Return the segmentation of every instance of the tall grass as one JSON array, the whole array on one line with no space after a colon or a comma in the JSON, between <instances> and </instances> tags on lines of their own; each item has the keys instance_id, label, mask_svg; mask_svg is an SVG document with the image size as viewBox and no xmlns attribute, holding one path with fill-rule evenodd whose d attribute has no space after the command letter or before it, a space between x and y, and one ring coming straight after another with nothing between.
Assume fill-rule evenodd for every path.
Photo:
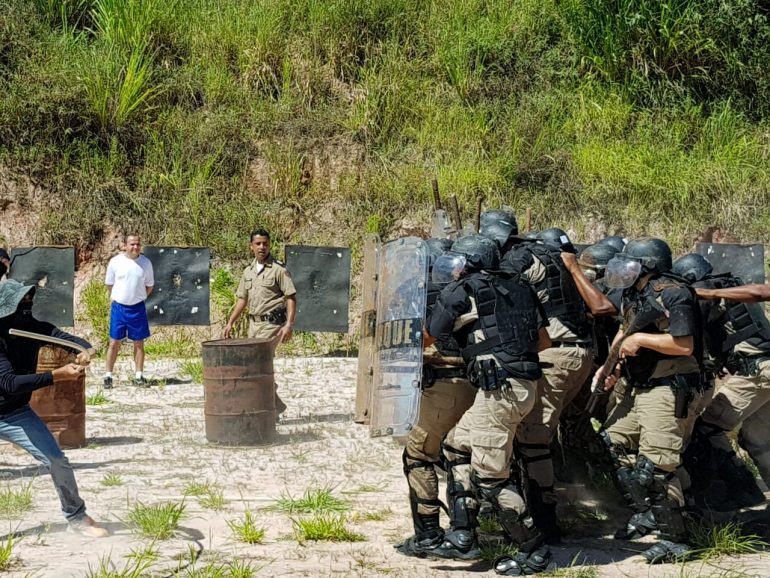
<instances>
[{"instance_id":1,"label":"tall grass","mask_svg":"<svg viewBox=\"0 0 770 578\"><path fill-rule=\"evenodd\" d=\"M770 240L770 150L765 119L770 112L770 73L766 65L770 26L756 3L744 1L516 0L197 0L193 2L140 0L8 0L0 35L0 160L4 179L25 184L27 177L38 187L42 213L36 240L87 249L103 244L105 227L138 230L150 244L207 244L218 257L248 259L244 239L257 223L271 229L278 251L284 243L361 245L366 231L375 229L385 237L428 230L431 179L437 178L443 195L457 195L467 223L480 195L488 206L505 203L520 212L531 207L535 226L561 225L587 240L606 231L667 236L677 248L687 247L708 224L729 230L743 241ZM219 289L231 290L237 276L215 273L217 308L225 316L232 304Z\"/></svg>"}]
</instances>

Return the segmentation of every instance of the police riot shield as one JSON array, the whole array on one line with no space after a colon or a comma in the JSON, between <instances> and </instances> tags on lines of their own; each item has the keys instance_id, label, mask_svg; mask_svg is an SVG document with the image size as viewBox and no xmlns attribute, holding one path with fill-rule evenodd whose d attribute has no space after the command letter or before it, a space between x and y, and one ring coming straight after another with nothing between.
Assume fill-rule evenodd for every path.
<instances>
[{"instance_id":1,"label":"police riot shield","mask_svg":"<svg viewBox=\"0 0 770 578\"><path fill-rule=\"evenodd\" d=\"M730 273L739 278L746 284L755 283L761 284L765 282L764 248L762 244L751 244L747 245L728 243L706 243L698 242L695 252L707 258L712 265L714 274Z\"/></svg>"},{"instance_id":2,"label":"police riot shield","mask_svg":"<svg viewBox=\"0 0 770 578\"><path fill-rule=\"evenodd\" d=\"M367 423L369 419L369 397L373 376L374 356L375 352L376 302L381 241L379 235L371 234L366 237L364 248L362 280L362 309L360 327L357 381L354 419L355 423Z\"/></svg>"},{"instance_id":3,"label":"police riot shield","mask_svg":"<svg viewBox=\"0 0 770 578\"><path fill-rule=\"evenodd\" d=\"M370 433L372 437L391 435L398 437L408 434L417 419L420 399L420 384L422 376L423 328L427 297L428 254L426 248L419 238L407 237L390 242L384 245L380 254L380 270L376 313L374 370L370 399Z\"/></svg>"}]
</instances>

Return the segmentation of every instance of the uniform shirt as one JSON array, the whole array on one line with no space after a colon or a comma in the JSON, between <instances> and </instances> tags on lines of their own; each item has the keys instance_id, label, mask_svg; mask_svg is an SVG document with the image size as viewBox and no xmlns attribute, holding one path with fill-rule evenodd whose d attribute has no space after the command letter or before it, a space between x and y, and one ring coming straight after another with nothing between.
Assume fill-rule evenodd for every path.
<instances>
[{"instance_id":1,"label":"uniform shirt","mask_svg":"<svg viewBox=\"0 0 770 578\"><path fill-rule=\"evenodd\" d=\"M285 298L295 295L296 291L289 273L281 263L269 256L260 271L260 265L255 258L251 265L244 270L236 292L236 296L247 301L249 315L254 316L264 315L284 304Z\"/></svg>"},{"instance_id":2,"label":"uniform shirt","mask_svg":"<svg viewBox=\"0 0 770 578\"><path fill-rule=\"evenodd\" d=\"M105 285L112 286L111 295L111 300L125 306L135 305L147 300L147 292L146 288L154 286L154 276L152 264L143 254L136 259L132 259L121 253L112 258L109 262L105 278Z\"/></svg>"},{"instance_id":3,"label":"uniform shirt","mask_svg":"<svg viewBox=\"0 0 770 578\"><path fill-rule=\"evenodd\" d=\"M663 310L654 322L649 323L633 333L644 333L657 334L666 333L674 337L695 336L697 315L692 292L687 288L660 278L649 283L640 292L635 288L625 291L623 297L623 312L633 315L634 301L640 294L654 299ZM636 356L626 357L626 368L631 384L644 384L651 378L659 378L673 375L699 372L699 366L694 356L674 356L663 354L648 348L640 348ZM655 291L652 284L657 281L668 284L660 291ZM626 329L625 322L622 329Z\"/></svg>"},{"instance_id":4,"label":"uniform shirt","mask_svg":"<svg viewBox=\"0 0 770 578\"><path fill-rule=\"evenodd\" d=\"M38 351L44 344L38 341L7 335L6 327L0 339L0 415L7 414L29 403L32 393L36 390L53 384L52 372L36 373ZM23 330L68 340L90 350L91 346L87 341L61 331L52 324L36 320L24 325Z\"/></svg>"}]
</instances>

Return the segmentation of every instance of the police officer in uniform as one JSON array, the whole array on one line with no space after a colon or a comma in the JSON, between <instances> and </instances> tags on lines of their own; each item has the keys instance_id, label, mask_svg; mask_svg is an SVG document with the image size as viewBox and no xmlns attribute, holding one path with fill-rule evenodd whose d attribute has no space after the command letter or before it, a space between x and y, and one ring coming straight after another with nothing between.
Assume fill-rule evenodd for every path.
<instances>
[{"instance_id":1,"label":"police officer in uniform","mask_svg":"<svg viewBox=\"0 0 770 578\"><path fill-rule=\"evenodd\" d=\"M533 290L517 276L492 274L498 265L497 247L484 237L474 234L457 241L451 252L438 260L434 268L434 280L445 270L455 279L443 289L433 309L428 328L429 335L441 341L454 336L468 365L470 382L478 389L473 404L447 436L443 445L447 475L447 500L451 528L441 545L430 552L429 556L456 559L472 559L480 556L476 534L479 499L489 502L507 536L520 550L516 556L504 556L494 562L497 574L516 576L544 571L549 565L550 553L525 504L519 482L511 473L513 442L519 424L535 403L536 381L541 375L537 353L549 345L545 315Z\"/></svg>"},{"instance_id":2,"label":"police officer in uniform","mask_svg":"<svg viewBox=\"0 0 770 578\"><path fill-rule=\"evenodd\" d=\"M676 473L686 441L690 435L695 418L701 412L704 387L697 358L699 340L698 315L692 291L681 280L668 276L672 263L670 247L660 239L648 238L629 242L622 252L608 263L605 276L607 286L624 289L621 310L623 324L613 343L608 362L597 371L594 380L610 389L620 375L620 358L629 386L622 400L611 412L603 433L614 466L616 483L635 512L618 538L632 539L658 529L662 539L642 554L649 563L672 561L686 556L689 549L682 509L684 502L682 487ZM628 456L637 453L635 466Z\"/></svg>"},{"instance_id":3,"label":"police officer in uniform","mask_svg":"<svg viewBox=\"0 0 770 578\"><path fill-rule=\"evenodd\" d=\"M556 518L556 499L554 491L554 469L550 447L556 433L560 414L590 377L593 366L592 326L586 305L571 273L561 255L564 252L575 254L575 249L564 231L555 227L539 232L537 243L522 243L514 246L504 257L502 269L518 274L532 285L540 298L548 318L548 333L553 345L540 353L543 376L538 380L536 401L532 410L523 420L515 438L528 474L528 504L537 524L545 533L550 543L557 543L561 537Z\"/></svg>"},{"instance_id":4,"label":"police officer in uniform","mask_svg":"<svg viewBox=\"0 0 770 578\"><path fill-rule=\"evenodd\" d=\"M438 478L436 470L441 456L440 445L443 438L472 404L477 390L468 383L465 363L460 355L459 345L452 334L446 334L425 349L424 356L423 379L418 421L409 434L403 454L404 471L409 488L409 497L415 535L395 547L404 555L421 557L444 541L444 533L440 523L440 507ZM436 260L453 245L449 239L428 239L425 243L428 249L431 271ZM430 313L444 284L438 284L430 280L428 284L427 304L428 308L426 319L430 319ZM458 248L462 246L462 241L457 241Z\"/></svg>"},{"instance_id":5,"label":"police officer in uniform","mask_svg":"<svg viewBox=\"0 0 770 578\"><path fill-rule=\"evenodd\" d=\"M234 324L248 307L248 338L262 338L274 340L274 346L290 339L296 314L296 291L289 273L281 262L273 258L270 252L270 235L265 229L257 228L251 234L250 248L256 259L244 270L236 292L237 302L224 330L224 338L231 338ZM286 411L286 406L276 393L275 399L277 416Z\"/></svg>"},{"instance_id":6,"label":"police officer in uniform","mask_svg":"<svg viewBox=\"0 0 770 578\"><path fill-rule=\"evenodd\" d=\"M770 435L770 325L760 304L737 301L751 299L751 292L740 293L743 288L740 279L728 274L712 276L712 264L700 254L688 254L674 261L672 270L692 284L696 291L732 288L735 294L731 300L699 300L705 325L704 331L711 373L721 373L725 365L732 375L723 384L696 423L692 441L687 451L685 464L695 483L694 498L714 509L731 510L764 502L764 496L751 473L736 455L727 436L729 432L740 426L739 442L755 462L765 483L770 485L770 452L766 449Z\"/></svg>"}]
</instances>

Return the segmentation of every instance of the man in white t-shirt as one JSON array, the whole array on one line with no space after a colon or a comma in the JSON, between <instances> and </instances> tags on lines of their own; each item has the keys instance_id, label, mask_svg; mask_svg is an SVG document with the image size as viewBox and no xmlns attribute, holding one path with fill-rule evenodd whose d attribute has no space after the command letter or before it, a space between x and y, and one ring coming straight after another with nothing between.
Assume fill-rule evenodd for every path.
<instances>
[{"instance_id":1,"label":"man in white t-shirt","mask_svg":"<svg viewBox=\"0 0 770 578\"><path fill-rule=\"evenodd\" d=\"M110 340L107 354L104 386L107 390L113 386L112 372L120 347L121 342L126 336L133 341L134 347L135 373L133 384L143 386L147 383L143 375L144 355L144 341L150 334L145 304L146 299L152 291L154 284L153 264L141 253L141 241L140 236L132 234L125 237L123 252L110 259L106 272L105 283L110 293L111 304L110 319Z\"/></svg>"}]
</instances>

